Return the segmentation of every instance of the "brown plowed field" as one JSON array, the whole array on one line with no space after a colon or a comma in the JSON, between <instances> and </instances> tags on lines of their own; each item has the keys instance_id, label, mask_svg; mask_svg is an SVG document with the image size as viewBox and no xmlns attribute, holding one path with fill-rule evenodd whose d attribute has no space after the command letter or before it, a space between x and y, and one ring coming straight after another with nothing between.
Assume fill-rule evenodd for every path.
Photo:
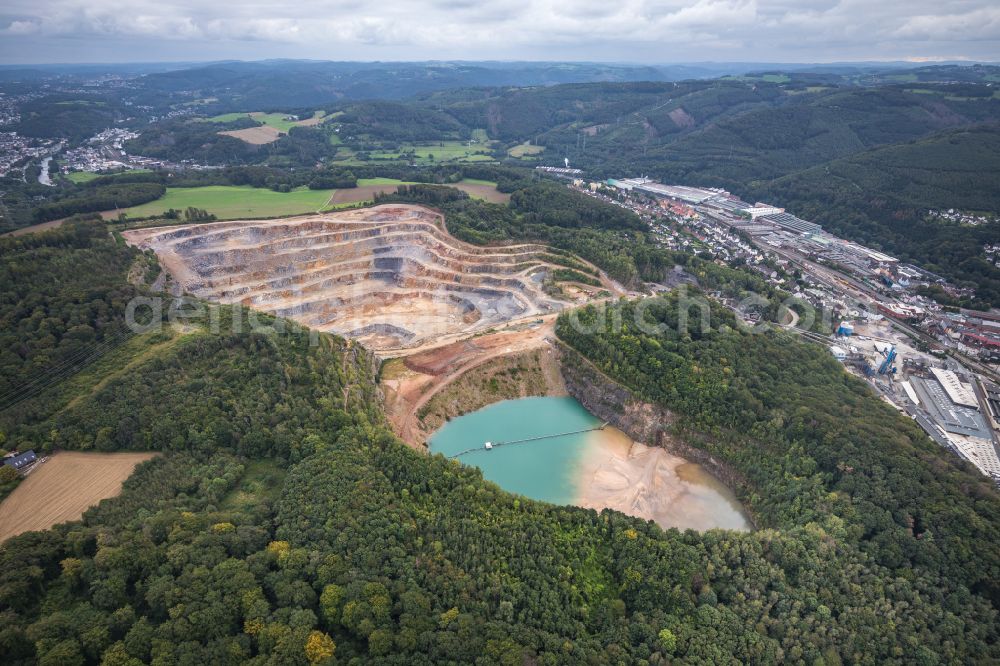
<instances>
[{"instance_id":1,"label":"brown plowed field","mask_svg":"<svg viewBox=\"0 0 1000 666\"><path fill-rule=\"evenodd\" d=\"M384 184L380 185L370 185L340 189L336 190L330 200L330 204L335 204L356 203L373 200L374 196L379 193L395 193L397 185L393 184Z\"/></svg>"},{"instance_id":2,"label":"brown plowed field","mask_svg":"<svg viewBox=\"0 0 1000 666\"><path fill-rule=\"evenodd\" d=\"M254 145L262 145L276 141L282 135L277 129L266 125L236 130L218 132L219 134L233 137Z\"/></svg>"},{"instance_id":3,"label":"brown plowed field","mask_svg":"<svg viewBox=\"0 0 1000 666\"><path fill-rule=\"evenodd\" d=\"M115 496L121 491L122 483L130 476L137 465L155 456L155 453L111 453L61 452L51 456L43 463L36 463L35 468L0 505L0 542L23 532L47 529L59 523L80 519L86 509L98 503L103 499Z\"/></svg>"},{"instance_id":4,"label":"brown plowed field","mask_svg":"<svg viewBox=\"0 0 1000 666\"><path fill-rule=\"evenodd\" d=\"M379 193L395 194L398 184L382 184L380 185L366 185L353 188L340 189L336 191L329 201L331 205L336 204L356 203L374 200L375 195ZM507 203L510 199L510 195L499 191L491 185L471 183L451 183L447 185L463 191L474 197L493 203Z\"/></svg>"},{"instance_id":5,"label":"brown plowed field","mask_svg":"<svg viewBox=\"0 0 1000 666\"><path fill-rule=\"evenodd\" d=\"M467 193L474 198L479 198L492 203L508 203L510 199L510 194L499 192L493 185L489 185L470 183L456 183L449 185Z\"/></svg>"}]
</instances>

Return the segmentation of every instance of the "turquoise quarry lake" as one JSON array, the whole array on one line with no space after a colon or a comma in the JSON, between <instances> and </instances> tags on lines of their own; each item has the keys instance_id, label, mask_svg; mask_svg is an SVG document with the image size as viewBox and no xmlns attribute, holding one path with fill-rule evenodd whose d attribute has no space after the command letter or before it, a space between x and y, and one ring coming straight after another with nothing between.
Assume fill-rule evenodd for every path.
<instances>
[{"instance_id":1,"label":"turquoise quarry lake","mask_svg":"<svg viewBox=\"0 0 1000 666\"><path fill-rule=\"evenodd\" d=\"M635 443L617 429L608 428L498 447L489 451L481 449L460 456L462 463L480 467L484 476L508 491L555 504L569 504L598 509L611 508L654 521L666 528L673 527L703 530L714 528L749 530L749 522L739 503L730 490L700 466L661 450ZM602 423L571 397L536 397L500 402L450 421L430 438L430 451L449 456L491 442L509 441L596 428Z\"/></svg>"}]
</instances>

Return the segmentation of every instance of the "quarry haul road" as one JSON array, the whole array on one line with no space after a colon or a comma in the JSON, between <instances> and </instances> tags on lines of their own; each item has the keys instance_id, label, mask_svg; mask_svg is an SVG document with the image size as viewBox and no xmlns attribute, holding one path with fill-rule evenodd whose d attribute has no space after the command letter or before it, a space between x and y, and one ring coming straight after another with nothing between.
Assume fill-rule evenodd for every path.
<instances>
[{"instance_id":1,"label":"quarry haul road","mask_svg":"<svg viewBox=\"0 0 1000 666\"><path fill-rule=\"evenodd\" d=\"M398 382L393 388L396 400L386 404L387 414L397 433L408 445L419 448L426 436L419 426L418 411L445 387L466 373L499 358L547 347L546 338L554 336L554 326L557 315L549 315L538 325L524 330L502 331L431 348L405 358L409 359L441 355L439 361L448 367L441 374L434 374L410 370L411 376L398 380L389 380ZM453 359L457 361L453 366L448 362Z\"/></svg>"}]
</instances>

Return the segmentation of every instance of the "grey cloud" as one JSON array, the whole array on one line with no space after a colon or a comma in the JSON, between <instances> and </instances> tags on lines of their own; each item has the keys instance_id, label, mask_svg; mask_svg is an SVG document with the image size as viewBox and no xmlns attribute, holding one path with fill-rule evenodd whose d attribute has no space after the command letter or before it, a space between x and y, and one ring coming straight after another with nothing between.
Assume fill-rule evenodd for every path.
<instances>
[{"instance_id":1,"label":"grey cloud","mask_svg":"<svg viewBox=\"0 0 1000 666\"><path fill-rule=\"evenodd\" d=\"M273 56L368 59L381 58L524 58L565 59L594 58L655 61L700 60L833 60L934 57L943 54L1000 60L1000 9L995 0L885 0L875 3L865 0L527 0L497 0L489 3L470 0L385 0L375 4L353 0L304 0L283 4L253 0L206 3L201 0L8 0L0 27L0 60L30 62L32 51L70 52L72 45L85 51L113 52L117 43L123 51L116 59L217 57L228 49L229 57ZM145 44L144 53L130 52L136 39Z\"/></svg>"}]
</instances>

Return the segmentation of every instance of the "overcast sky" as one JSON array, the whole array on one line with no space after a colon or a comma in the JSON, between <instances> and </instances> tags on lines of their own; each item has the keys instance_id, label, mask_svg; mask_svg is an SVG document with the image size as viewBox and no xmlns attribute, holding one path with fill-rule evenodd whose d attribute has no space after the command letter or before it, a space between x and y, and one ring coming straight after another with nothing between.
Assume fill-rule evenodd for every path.
<instances>
[{"instance_id":1,"label":"overcast sky","mask_svg":"<svg viewBox=\"0 0 1000 666\"><path fill-rule=\"evenodd\" d=\"M501 59L506 60L597 60L658 63L707 61L804 62L941 59L1000 60L1000 0L381 0L377 2L349 0L4 0L0 7L0 63L79 62L143 62L169 60L252 59L279 57L349 60Z\"/></svg>"}]
</instances>

